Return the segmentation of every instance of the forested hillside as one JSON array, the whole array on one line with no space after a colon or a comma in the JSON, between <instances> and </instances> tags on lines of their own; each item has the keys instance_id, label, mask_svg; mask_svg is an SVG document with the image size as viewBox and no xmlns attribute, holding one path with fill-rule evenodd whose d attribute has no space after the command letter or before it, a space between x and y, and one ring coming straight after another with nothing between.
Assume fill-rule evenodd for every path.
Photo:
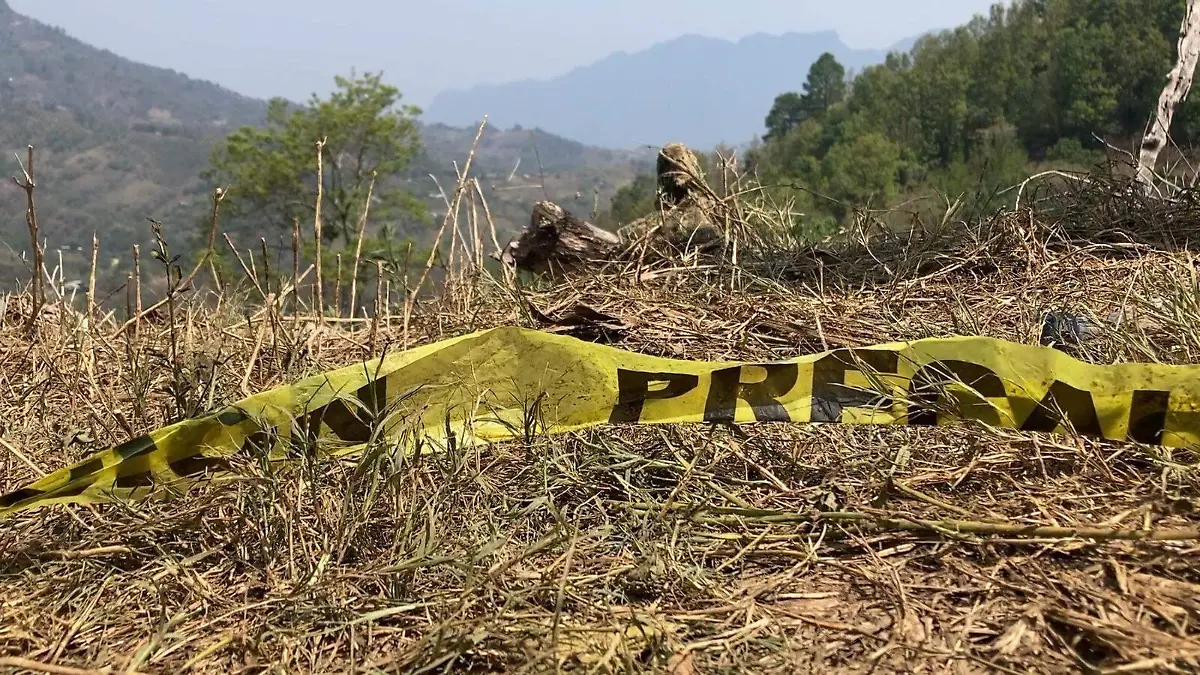
<instances>
[{"instance_id":1,"label":"forested hillside","mask_svg":"<svg viewBox=\"0 0 1200 675\"><path fill-rule=\"evenodd\" d=\"M766 184L792 184L804 189L791 192L803 227L818 232L847 217L853 207L881 207L935 191L957 196L964 193L975 206L986 207L1013 196L995 194L1025 179L1038 165L1086 168L1105 158L1106 147L1132 151L1145 126L1173 59L1185 0L1019 0L1009 5L997 5L965 26L921 38L910 53L896 53L847 81L845 69L829 54L812 66L803 92L782 92L765 116L763 141L746 156L747 166ZM1174 143L1186 147L1200 136L1200 106L1186 101L1178 111L1172 132ZM616 198L617 220L648 211L650 202L644 180Z\"/></svg>"}]
</instances>

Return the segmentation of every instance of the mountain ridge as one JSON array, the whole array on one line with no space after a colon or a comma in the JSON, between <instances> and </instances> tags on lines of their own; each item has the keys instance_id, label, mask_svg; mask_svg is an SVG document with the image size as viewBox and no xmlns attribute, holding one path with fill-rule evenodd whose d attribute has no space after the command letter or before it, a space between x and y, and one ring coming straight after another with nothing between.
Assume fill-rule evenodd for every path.
<instances>
[{"instance_id":1,"label":"mountain ridge","mask_svg":"<svg viewBox=\"0 0 1200 675\"><path fill-rule=\"evenodd\" d=\"M734 40L688 34L633 52L619 51L556 76L450 90L439 93L425 111L427 119L457 126L484 115L500 126L531 125L595 146L619 148L679 141L703 148L723 143L740 144L757 136L775 95L801 87L810 64L823 52L833 53L847 68L856 69L882 61L889 51L908 51L917 38L905 39L886 49L856 49L846 46L835 30L805 33L791 32L775 35L759 32ZM797 63L797 68L764 68L768 63ZM669 86L662 85L664 75L671 78Z\"/></svg>"}]
</instances>

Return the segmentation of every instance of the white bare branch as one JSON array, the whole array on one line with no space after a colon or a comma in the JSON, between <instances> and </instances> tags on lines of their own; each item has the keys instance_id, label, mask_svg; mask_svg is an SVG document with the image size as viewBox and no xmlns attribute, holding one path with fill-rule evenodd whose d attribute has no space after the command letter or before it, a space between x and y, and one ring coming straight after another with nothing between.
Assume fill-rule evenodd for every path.
<instances>
[{"instance_id":1,"label":"white bare branch","mask_svg":"<svg viewBox=\"0 0 1200 675\"><path fill-rule=\"evenodd\" d=\"M1167 81L1141 143L1138 165L1138 178L1148 193L1155 190L1154 173L1159 154L1166 144L1173 115L1179 103L1185 99L1190 89L1197 62L1200 56L1200 0L1188 0L1180 32L1177 50L1177 62L1167 76Z\"/></svg>"}]
</instances>

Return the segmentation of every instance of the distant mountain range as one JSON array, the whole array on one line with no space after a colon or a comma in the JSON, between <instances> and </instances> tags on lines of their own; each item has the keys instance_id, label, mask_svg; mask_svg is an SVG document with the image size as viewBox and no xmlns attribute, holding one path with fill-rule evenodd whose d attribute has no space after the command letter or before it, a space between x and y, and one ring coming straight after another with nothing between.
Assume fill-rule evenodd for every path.
<instances>
[{"instance_id":1,"label":"distant mountain range","mask_svg":"<svg viewBox=\"0 0 1200 675\"><path fill-rule=\"evenodd\" d=\"M907 39L886 50L854 49L845 45L834 31L810 33L757 34L735 41L687 35L632 54L617 52L601 60L549 80L528 80L496 85L485 85L438 94L425 112L425 119L455 126L471 125L486 114L491 123L507 128L516 125L534 126L588 144L615 149L680 141L703 149L723 142L737 146L762 133L763 122L776 95L801 88L810 65L824 52L831 52L848 69L858 69L883 61L889 51L909 51L917 38Z\"/></svg>"}]
</instances>

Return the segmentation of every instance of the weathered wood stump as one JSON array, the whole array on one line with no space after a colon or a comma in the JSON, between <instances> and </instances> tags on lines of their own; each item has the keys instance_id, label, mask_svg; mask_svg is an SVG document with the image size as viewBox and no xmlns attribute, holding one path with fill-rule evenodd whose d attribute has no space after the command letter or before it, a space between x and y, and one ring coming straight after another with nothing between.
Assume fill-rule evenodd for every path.
<instances>
[{"instance_id":1,"label":"weathered wood stump","mask_svg":"<svg viewBox=\"0 0 1200 675\"><path fill-rule=\"evenodd\" d=\"M700 201L712 193L706 184L702 168L696 155L682 143L674 142L666 145L659 152L656 165L658 196L660 205L668 209L675 206L681 206L687 203Z\"/></svg>"},{"instance_id":2,"label":"weathered wood stump","mask_svg":"<svg viewBox=\"0 0 1200 675\"><path fill-rule=\"evenodd\" d=\"M628 228L632 237L653 232L649 246L669 255L676 255L690 248L713 249L721 246L719 228L714 223L718 198L707 182L699 160L695 153L682 143L673 142L664 146L659 152L656 166L658 211L631 223Z\"/></svg>"},{"instance_id":3,"label":"weathered wood stump","mask_svg":"<svg viewBox=\"0 0 1200 675\"><path fill-rule=\"evenodd\" d=\"M682 143L671 143L661 148L657 162L657 201L661 209L622 228L623 236L630 242L643 241L642 256L649 252L674 257L686 250L716 250L723 242L719 228L714 225L714 208L719 200L706 181L698 157ZM529 225L507 245L498 257L505 265L536 272L563 272L578 268L592 261L610 259L619 252L624 242L622 236L596 226L575 216L550 200L534 202Z\"/></svg>"},{"instance_id":4,"label":"weathered wood stump","mask_svg":"<svg viewBox=\"0 0 1200 675\"><path fill-rule=\"evenodd\" d=\"M576 217L564 208L550 201L537 201L533 206L530 224L504 248L500 261L518 268L534 271L561 271L573 268L590 260L603 259L613 254L622 243L619 236Z\"/></svg>"}]
</instances>

